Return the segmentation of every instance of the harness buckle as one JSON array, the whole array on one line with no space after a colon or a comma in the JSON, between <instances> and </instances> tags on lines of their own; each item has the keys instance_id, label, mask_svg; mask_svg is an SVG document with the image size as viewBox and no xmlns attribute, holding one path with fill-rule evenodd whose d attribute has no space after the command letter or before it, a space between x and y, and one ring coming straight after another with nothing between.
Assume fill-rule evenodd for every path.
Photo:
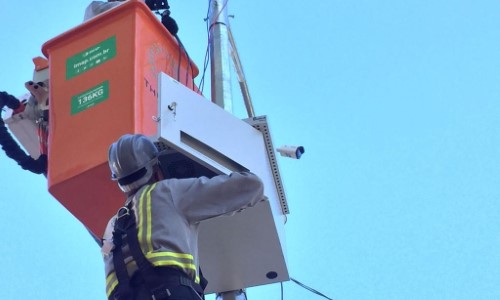
<instances>
[{"instance_id":1,"label":"harness buckle","mask_svg":"<svg viewBox=\"0 0 500 300\"><path fill-rule=\"evenodd\" d=\"M172 295L169 289L167 288L160 288L153 291L152 292L151 300L158 300L167 299Z\"/></svg>"},{"instance_id":2,"label":"harness buckle","mask_svg":"<svg viewBox=\"0 0 500 300\"><path fill-rule=\"evenodd\" d=\"M123 217L131 215L130 214L130 209L128 207L124 206L125 207L121 207L118 211L116 215L117 216L117 220Z\"/></svg>"}]
</instances>

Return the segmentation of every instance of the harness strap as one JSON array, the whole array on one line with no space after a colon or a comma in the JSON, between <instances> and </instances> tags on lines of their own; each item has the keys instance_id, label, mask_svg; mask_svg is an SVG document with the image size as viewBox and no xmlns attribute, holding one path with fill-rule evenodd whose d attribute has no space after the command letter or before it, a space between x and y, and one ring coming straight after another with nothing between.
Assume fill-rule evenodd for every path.
<instances>
[{"instance_id":1,"label":"harness strap","mask_svg":"<svg viewBox=\"0 0 500 300\"><path fill-rule=\"evenodd\" d=\"M126 231L126 226L136 225L131 223L135 223L130 221L127 215L129 216L129 207L122 207L119 211L116 219L113 233L113 237L114 249L112 250L113 254L113 263L118 282L119 282L115 296L115 300L118 296L118 298L128 299L131 298L130 280L124 258L122 249L123 245L123 236Z\"/></svg>"},{"instance_id":2,"label":"harness strap","mask_svg":"<svg viewBox=\"0 0 500 300\"><path fill-rule=\"evenodd\" d=\"M197 284L182 271L171 268L155 268L144 255L140 247L137 236L137 232L135 216L132 210L132 200L126 207L122 207L119 211L114 225L113 240L115 246L113 250L113 262L117 279L119 283L114 297L116 299L131 299L132 292L131 285L131 279L128 273L123 254L123 246L128 244L132 256L137 265L139 274L144 281L145 285L152 294L154 300L167 299L170 295L170 289L182 285L191 287L202 296L207 280L200 273L201 283L203 287Z\"/></svg>"},{"instance_id":3,"label":"harness strap","mask_svg":"<svg viewBox=\"0 0 500 300\"><path fill-rule=\"evenodd\" d=\"M129 247L131 253L144 280L147 287L151 290L155 287L150 285L153 284L155 277L155 271L153 266L147 259L144 255L140 247L137 236L137 229L135 225L135 218L133 214L128 217L133 220L134 226L129 226L126 232L126 237Z\"/></svg>"},{"instance_id":4,"label":"harness strap","mask_svg":"<svg viewBox=\"0 0 500 300\"><path fill-rule=\"evenodd\" d=\"M170 295L171 289L175 288L179 286L184 286L192 288L196 292L201 296L203 296L203 290L200 285L196 284L193 280L187 277L182 271L172 268L160 268L156 269L158 276L161 277L161 284L155 288L151 289L152 294L156 300L164 299L168 299Z\"/></svg>"}]
</instances>

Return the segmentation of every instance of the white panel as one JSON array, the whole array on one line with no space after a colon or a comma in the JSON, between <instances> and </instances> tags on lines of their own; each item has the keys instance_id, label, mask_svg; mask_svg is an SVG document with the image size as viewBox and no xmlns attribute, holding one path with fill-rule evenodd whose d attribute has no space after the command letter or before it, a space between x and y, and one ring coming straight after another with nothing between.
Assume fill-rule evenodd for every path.
<instances>
[{"instance_id":1,"label":"white panel","mask_svg":"<svg viewBox=\"0 0 500 300\"><path fill-rule=\"evenodd\" d=\"M277 167L271 165L267 152L265 142L261 132L162 73L159 80L160 92L160 120L159 139L170 147L219 174L248 169L258 175L264 183L265 193L269 200L232 217L222 217L207 221L202 224L200 239L200 258L203 271L209 281L208 292L219 292L282 281L289 280L284 253L284 218L282 206L272 169ZM267 278L271 271L277 274L277 278Z\"/></svg>"},{"instance_id":2,"label":"white panel","mask_svg":"<svg viewBox=\"0 0 500 300\"><path fill-rule=\"evenodd\" d=\"M40 155L40 145L37 126L29 115L28 117L25 112L17 113L19 114L12 115L13 111L6 107L6 112L4 116L4 120L9 129L13 135L19 142L32 158L37 159ZM21 101L28 101L30 94L26 94L18 98Z\"/></svg>"}]
</instances>

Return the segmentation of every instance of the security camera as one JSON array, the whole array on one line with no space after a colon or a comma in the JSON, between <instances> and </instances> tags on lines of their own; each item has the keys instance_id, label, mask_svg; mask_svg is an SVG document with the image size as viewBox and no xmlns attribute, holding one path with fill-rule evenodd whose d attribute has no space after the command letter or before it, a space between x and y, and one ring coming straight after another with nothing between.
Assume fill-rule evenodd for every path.
<instances>
[{"instance_id":1,"label":"security camera","mask_svg":"<svg viewBox=\"0 0 500 300\"><path fill-rule=\"evenodd\" d=\"M166 9L168 10L170 8L168 4L168 1L149 0L148 0L145 1L146 5L151 9L149 10L156 11L162 9Z\"/></svg>"},{"instance_id":2,"label":"security camera","mask_svg":"<svg viewBox=\"0 0 500 300\"><path fill-rule=\"evenodd\" d=\"M296 159L300 159L302 155L303 155L305 151L303 146L290 146L284 145L286 146L282 146L279 148L277 148L277 150L280 154L282 156Z\"/></svg>"}]
</instances>

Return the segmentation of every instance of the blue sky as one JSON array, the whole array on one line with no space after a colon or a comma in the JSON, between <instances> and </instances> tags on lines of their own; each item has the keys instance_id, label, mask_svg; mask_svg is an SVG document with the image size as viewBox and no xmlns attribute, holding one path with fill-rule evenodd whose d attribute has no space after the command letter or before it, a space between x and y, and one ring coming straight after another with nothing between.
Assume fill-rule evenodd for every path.
<instances>
[{"instance_id":1,"label":"blue sky","mask_svg":"<svg viewBox=\"0 0 500 300\"><path fill-rule=\"evenodd\" d=\"M277 1L229 1L229 13L235 15L231 22L257 115L268 115L275 145L292 144L305 146L306 153L301 160L279 159L291 211L286 227L288 262L291 276L337 300L418 299L500 299L500 30L500 2L491 0L458 1L365 1ZM0 218L4 235L0 250L0 295L6 299L104 299L104 274L99 250L81 224L47 193L46 178L28 173L0 153ZM88 1L29 1L4 3L0 13L2 70L0 74L1 89L18 96L25 93L24 82L31 79L33 69L31 58L41 54L41 44L80 23ZM180 25L179 35L195 63L201 68L206 46L205 17L208 1L171 1L172 15ZM280 300L280 285L248 288L249 299ZM321 299L290 282L284 284L284 299ZM241 112L242 101L235 97L236 113Z\"/></svg>"}]
</instances>

